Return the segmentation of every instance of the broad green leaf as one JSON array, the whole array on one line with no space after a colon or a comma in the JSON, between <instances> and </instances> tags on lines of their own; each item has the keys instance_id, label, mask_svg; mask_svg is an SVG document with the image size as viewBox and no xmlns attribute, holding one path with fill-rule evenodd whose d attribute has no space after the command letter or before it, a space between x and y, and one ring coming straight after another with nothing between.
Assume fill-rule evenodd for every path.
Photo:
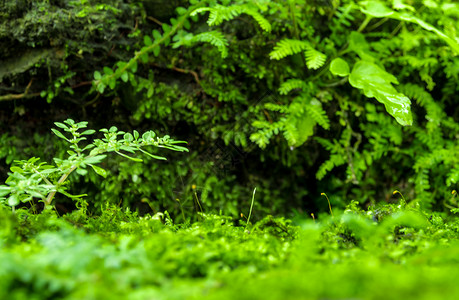
<instances>
[{"instance_id":1,"label":"broad green leaf","mask_svg":"<svg viewBox=\"0 0 459 300\"><path fill-rule=\"evenodd\" d=\"M108 172L104 169L100 167L90 164L89 164L96 173L101 176L105 178L107 177Z\"/></svg>"},{"instance_id":2,"label":"broad green leaf","mask_svg":"<svg viewBox=\"0 0 459 300\"><path fill-rule=\"evenodd\" d=\"M370 47L366 40L364 35L361 33L356 31L352 31L349 37L349 45L348 50L353 51L358 54L361 59L363 60L375 62L375 56L370 49Z\"/></svg>"},{"instance_id":3,"label":"broad green leaf","mask_svg":"<svg viewBox=\"0 0 459 300\"><path fill-rule=\"evenodd\" d=\"M127 82L128 80L128 73L127 72L123 72L121 75L121 78L123 82Z\"/></svg>"},{"instance_id":4,"label":"broad green leaf","mask_svg":"<svg viewBox=\"0 0 459 300\"><path fill-rule=\"evenodd\" d=\"M361 5L365 7L360 7L360 10L364 13L370 16L379 18L388 17L394 14L395 12L387 7L382 3L378 1L363 1L359 3Z\"/></svg>"},{"instance_id":5,"label":"broad green leaf","mask_svg":"<svg viewBox=\"0 0 459 300\"><path fill-rule=\"evenodd\" d=\"M340 77L348 76L350 72L350 69L348 63L344 60L340 58L336 58L331 62L330 67L330 71L333 75L342 76Z\"/></svg>"},{"instance_id":6,"label":"broad green leaf","mask_svg":"<svg viewBox=\"0 0 459 300\"><path fill-rule=\"evenodd\" d=\"M349 82L354 88L362 89L365 95L370 98L374 97L381 103L385 105L386 111L396 119L398 123L404 126L408 125L412 125L412 117L410 108L411 100L401 93L398 93L396 89L392 86L392 83L398 83L397 79L392 75L388 73L372 62L360 61L355 64L349 77Z\"/></svg>"},{"instance_id":7,"label":"broad green leaf","mask_svg":"<svg viewBox=\"0 0 459 300\"><path fill-rule=\"evenodd\" d=\"M408 13L404 12L399 13L385 6L382 2L378 1L363 1L359 3L361 5L360 10L364 13L370 16L375 17L381 18L385 17L417 24L426 30L433 32L447 43L453 50L457 55L459 52L459 41L449 36L430 24Z\"/></svg>"}]
</instances>

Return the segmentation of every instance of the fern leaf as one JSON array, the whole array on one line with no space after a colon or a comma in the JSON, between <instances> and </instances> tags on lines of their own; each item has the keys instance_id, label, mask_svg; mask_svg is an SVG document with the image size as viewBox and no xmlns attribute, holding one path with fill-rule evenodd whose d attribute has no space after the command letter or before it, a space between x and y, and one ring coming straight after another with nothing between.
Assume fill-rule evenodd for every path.
<instances>
[{"instance_id":1,"label":"fern leaf","mask_svg":"<svg viewBox=\"0 0 459 300\"><path fill-rule=\"evenodd\" d=\"M259 25L264 31L269 32L271 31L271 25L268 20L265 19L261 14L254 10L250 9L246 9L245 12L247 14L253 17Z\"/></svg>"},{"instance_id":2,"label":"fern leaf","mask_svg":"<svg viewBox=\"0 0 459 300\"><path fill-rule=\"evenodd\" d=\"M298 40L286 39L282 39L284 40L279 41L274 48L274 49L270 54L270 59L274 59L279 60L290 55L296 54L301 52L311 46L308 42L306 42Z\"/></svg>"},{"instance_id":3,"label":"fern leaf","mask_svg":"<svg viewBox=\"0 0 459 300\"><path fill-rule=\"evenodd\" d=\"M329 129L330 127L330 122L326 113L323 109L321 104L317 99L313 98L309 104L305 108L308 113L311 117L315 121L321 126L325 129Z\"/></svg>"},{"instance_id":4,"label":"fern leaf","mask_svg":"<svg viewBox=\"0 0 459 300\"><path fill-rule=\"evenodd\" d=\"M207 22L208 26L213 26L220 25L224 21L228 21L233 19L243 13L249 15L255 19L255 20L263 30L268 32L271 31L271 24L259 13L255 10L250 8L246 5L239 5L227 6L217 5L213 7L198 8L191 13L191 16L201 13L209 11L210 13Z\"/></svg>"},{"instance_id":5,"label":"fern leaf","mask_svg":"<svg viewBox=\"0 0 459 300\"><path fill-rule=\"evenodd\" d=\"M285 95L287 94L291 91L295 89L300 89L305 90L307 87L307 85L303 80L299 79L290 79L282 83L278 90L281 95Z\"/></svg>"},{"instance_id":6,"label":"fern leaf","mask_svg":"<svg viewBox=\"0 0 459 300\"><path fill-rule=\"evenodd\" d=\"M323 179L327 173L328 173L333 169L346 163L342 155L332 154L334 155L331 155L330 159L324 162L319 168L319 169L316 174L316 178L319 180Z\"/></svg>"},{"instance_id":7,"label":"fern leaf","mask_svg":"<svg viewBox=\"0 0 459 300\"><path fill-rule=\"evenodd\" d=\"M326 55L318 51L311 47L307 47L307 49L304 54L305 56L307 67L310 69L317 69L323 66L326 60Z\"/></svg>"},{"instance_id":8,"label":"fern leaf","mask_svg":"<svg viewBox=\"0 0 459 300\"><path fill-rule=\"evenodd\" d=\"M217 48L221 54L222 58L224 58L228 55L228 51L227 48L228 42L222 33L218 31L209 31L211 32L207 32L201 33L193 37L192 41L195 42L205 42L209 43Z\"/></svg>"}]
</instances>

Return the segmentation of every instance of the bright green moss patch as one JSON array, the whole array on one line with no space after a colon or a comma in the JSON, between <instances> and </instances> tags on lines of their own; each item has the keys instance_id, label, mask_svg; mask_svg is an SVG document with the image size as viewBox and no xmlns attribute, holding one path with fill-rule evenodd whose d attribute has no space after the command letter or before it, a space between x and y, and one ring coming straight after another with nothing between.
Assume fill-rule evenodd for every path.
<instances>
[{"instance_id":1,"label":"bright green moss patch","mask_svg":"<svg viewBox=\"0 0 459 300\"><path fill-rule=\"evenodd\" d=\"M5 299L454 299L459 296L457 281L459 262L458 219L425 214L417 208L406 208L403 204L382 206L363 211L353 202L344 213L336 213L333 218L324 216L318 220L299 220L295 226L288 220L269 216L253 225L237 225L230 217L202 214L199 221L189 225L175 225L167 214L139 217L134 213L109 206L101 217L91 218L77 212L59 219L51 210L35 216L20 210L13 214L6 210L2 211L0 263L0 298ZM383 219L378 220L374 215L386 211Z\"/></svg>"}]
</instances>

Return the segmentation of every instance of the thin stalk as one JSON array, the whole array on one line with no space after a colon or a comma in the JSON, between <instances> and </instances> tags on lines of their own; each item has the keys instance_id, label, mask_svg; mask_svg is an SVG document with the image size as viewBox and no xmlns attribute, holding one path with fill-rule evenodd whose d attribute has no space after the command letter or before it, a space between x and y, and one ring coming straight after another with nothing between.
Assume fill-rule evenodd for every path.
<instances>
[{"instance_id":1,"label":"thin stalk","mask_svg":"<svg viewBox=\"0 0 459 300\"><path fill-rule=\"evenodd\" d=\"M325 196L328 202L330 212L333 218L334 218L334 214L333 214L330 202L328 197L325 193L321 193L322 196Z\"/></svg>"},{"instance_id":2,"label":"thin stalk","mask_svg":"<svg viewBox=\"0 0 459 300\"><path fill-rule=\"evenodd\" d=\"M45 206L50 205L57 191L57 188L62 184L63 184L68 177L77 167L76 165L72 165L68 172L61 176L56 186L56 190L50 192L45 200Z\"/></svg>"},{"instance_id":3,"label":"thin stalk","mask_svg":"<svg viewBox=\"0 0 459 300\"><path fill-rule=\"evenodd\" d=\"M256 192L256 188L254 188L252 199L250 208L249 213L247 220L247 224L246 227L248 226L250 219L253 207L255 194Z\"/></svg>"}]
</instances>

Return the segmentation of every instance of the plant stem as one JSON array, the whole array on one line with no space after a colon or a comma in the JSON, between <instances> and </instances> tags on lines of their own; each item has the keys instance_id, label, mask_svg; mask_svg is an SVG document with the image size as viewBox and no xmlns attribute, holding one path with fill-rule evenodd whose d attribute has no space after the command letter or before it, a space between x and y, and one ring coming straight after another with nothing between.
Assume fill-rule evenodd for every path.
<instances>
[{"instance_id":1,"label":"plant stem","mask_svg":"<svg viewBox=\"0 0 459 300\"><path fill-rule=\"evenodd\" d=\"M57 189L68 177L77 167L77 165L72 165L72 166L68 171L68 172L61 176L56 186L56 190L50 192L45 200L45 206L50 205L57 191Z\"/></svg>"},{"instance_id":2,"label":"plant stem","mask_svg":"<svg viewBox=\"0 0 459 300\"><path fill-rule=\"evenodd\" d=\"M253 207L254 201L254 197L256 192L256 188L254 188L252 199L250 208L249 213L247 220L247 224L246 228L248 226L250 219Z\"/></svg>"}]
</instances>

